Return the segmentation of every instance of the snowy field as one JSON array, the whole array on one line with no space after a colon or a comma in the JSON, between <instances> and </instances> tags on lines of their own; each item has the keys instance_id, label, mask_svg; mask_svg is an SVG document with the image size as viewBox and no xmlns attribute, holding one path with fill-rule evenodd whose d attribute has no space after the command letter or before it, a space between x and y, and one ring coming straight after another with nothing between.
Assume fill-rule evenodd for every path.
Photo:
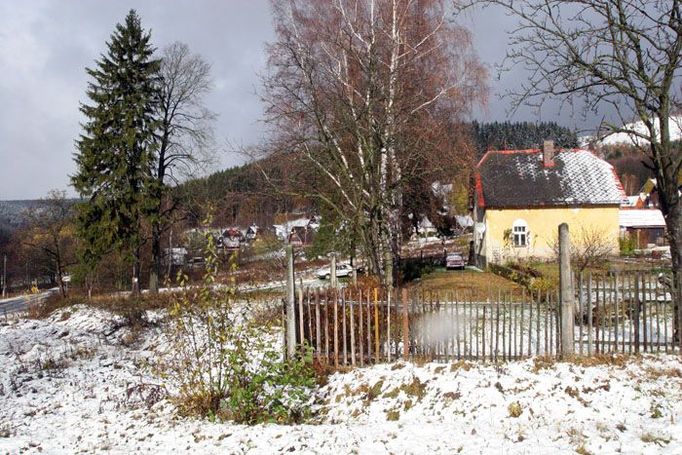
<instances>
[{"instance_id":1,"label":"snowy field","mask_svg":"<svg viewBox=\"0 0 682 455\"><path fill-rule=\"evenodd\" d=\"M647 357L593 366L564 363L546 363L536 359L497 366L475 363L437 364L388 364L333 375L315 394L316 423L296 426L260 425L252 427L177 417L158 380L144 367L165 345L160 329L148 329L137 338L112 314L85 307L77 307L58 311L46 320L0 320L0 453L282 453L491 453L543 454L682 453L682 361L674 356Z\"/></svg>"}]
</instances>

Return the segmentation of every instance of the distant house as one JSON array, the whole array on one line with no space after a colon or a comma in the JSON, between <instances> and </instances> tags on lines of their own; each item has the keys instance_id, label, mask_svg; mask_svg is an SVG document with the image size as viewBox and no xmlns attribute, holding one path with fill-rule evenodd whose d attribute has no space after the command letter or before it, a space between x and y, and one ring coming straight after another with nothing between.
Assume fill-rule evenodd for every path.
<instances>
[{"instance_id":1,"label":"distant house","mask_svg":"<svg viewBox=\"0 0 682 455\"><path fill-rule=\"evenodd\" d=\"M300 247L301 246L307 246L311 244L313 240L315 231L311 227L307 226L296 226L292 228L292 229L288 237L288 243L294 246Z\"/></svg>"},{"instance_id":2,"label":"distant house","mask_svg":"<svg viewBox=\"0 0 682 455\"><path fill-rule=\"evenodd\" d=\"M477 262L482 265L492 262L502 262L509 259L534 257L541 258L550 258L554 256L558 225L566 221L572 234L585 229L602 233L611 242L614 254L618 252L619 220L619 207L625 196L619 180L610 164L586 150L555 150L552 141L546 141L542 149L494 151L487 152L477 165L475 177L474 206L474 245Z\"/></svg>"},{"instance_id":3,"label":"distant house","mask_svg":"<svg viewBox=\"0 0 682 455\"><path fill-rule=\"evenodd\" d=\"M247 242L255 241L257 237L260 230L260 229L257 225L253 224L252 225L248 227L245 234L245 238Z\"/></svg>"},{"instance_id":4,"label":"distant house","mask_svg":"<svg viewBox=\"0 0 682 455\"><path fill-rule=\"evenodd\" d=\"M434 224L430 221L428 217L424 215L418 223L417 234L420 236L426 237L435 236L438 232Z\"/></svg>"},{"instance_id":5,"label":"distant house","mask_svg":"<svg viewBox=\"0 0 682 455\"><path fill-rule=\"evenodd\" d=\"M239 250L241 243L244 239L244 235L237 227L232 227L227 229L222 233L221 237L218 242L220 247L221 246L227 250L232 251Z\"/></svg>"},{"instance_id":6,"label":"distant house","mask_svg":"<svg viewBox=\"0 0 682 455\"><path fill-rule=\"evenodd\" d=\"M309 218L301 218L288 221L282 224L277 224L273 225L276 237L281 240L294 245L297 246L307 245L311 243L315 232L319 229L320 223L320 218L317 216L313 216Z\"/></svg>"}]
</instances>

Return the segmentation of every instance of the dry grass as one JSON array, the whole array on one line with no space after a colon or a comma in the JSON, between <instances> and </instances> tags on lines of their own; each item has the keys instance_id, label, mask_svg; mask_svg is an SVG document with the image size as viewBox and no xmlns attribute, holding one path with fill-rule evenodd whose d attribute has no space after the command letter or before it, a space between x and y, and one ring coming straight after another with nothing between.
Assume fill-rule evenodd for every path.
<instances>
[{"instance_id":1,"label":"dry grass","mask_svg":"<svg viewBox=\"0 0 682 455\"><path fill-rule=\"evenodd\" d=\"M462 271L437 271L423 277L419 283L415 283L410 289L417 292L436 293L442 298L447 295L461 299L484 300L493 294L496 298L499 291L505 296L510 296L520 300L523 295L522 287L507 279L488 272L480 272L469 270Z\"/></svg>"},{"instance_id":2,"label":"dry grass","mask_svg":"<svg viewBox=\"0 0 682 455\"><path fill-rule=\"evenodd\" d=\"M87 298L83 295L75 294L71 293L65 298L58 294L54 294L49 296L40 303L36 304L30 305L28 309L28 317L31 319L43 319L48 317L55 311L59 309L68 307L79 304L87 303Z\"/></svg>"},{"instance_id":3,"label":"dry grass","mask_svg":"<svg viewBox=\"0 0 682 455\"><path fill-rule=\"evenodd\" d=\"M532 359L533 363L532 372L537 373L542 370L551 368L558 363L570 363L577 366L584 367L590 367L606 365L618 367L623 367L634 360L637 361L642 359L636 356L630 356L622 354L595 354L592 356L581 356L575 355L561 359L551 356L537 356Z\"/></svg>"},{"instance_id":4,"label":"dry grass","mask_svg":"<svg viewBox=\"0 0 682 455\"><path fill-rule=\"evenodd\" d=\"M400 413L399 410L394 409L392 410L387 410L386 415L387 421L398 421L400 417Z\"/></svg>"},{"instance_id":5,"label":"dry grass","mask_svg":"<svg viewBox=\"0 0 682 455\"><path fill-rule=\"evenodd\" d=\"M668 368L658 369L650 367L645 367L644 371L649 378L654 380L662 377L675 378L682 378L682 369L676 368Z\"/></svg>"},{"instance_id":6,"label":"dry grass","mask_svg":"<svg viewBox=\"0 0 682 455\"><path fill-rule=\"evenodd\" d=\"M655 435L651 433L644 433L640 438L642 442L649 443L653 443L659 446L663 446L670 443L670 438Z\"/></svg>"},{"instance_id":7,"label":"dry grass","mask_svg":"<svg viewBox=\"0 0 682 455\"><path fill-rule=\"evenodd\" d=\"M460 370L468 371L472 368L473 364L464 360L459 360L459 361L452 363L450 367L450 372L454 372Z\"/></svg>"},{"instance_id":8,"label":"dry grass","mask_svg":"<svg viewBox=\"0 0 682 455\"><path fill-rule=\"evenodd\" d=\"M508 409L509 416L513 418L518 418L523 413L523 409L521 405L518 401L516 401L509 404Z\"/></svg>"},{"instance_id":9,"label":"dry grass","mask_svg":"<svg viewBox=\"0 0 682 455\"><path fill-rule=\"evenodd\" d=\"M564 361L583 367L590 367L606 365L621 367L632 361L635 357L619 354L595 354L591 356L574 356L570 358L564 359Z\"/></svg>"}]
</instances>

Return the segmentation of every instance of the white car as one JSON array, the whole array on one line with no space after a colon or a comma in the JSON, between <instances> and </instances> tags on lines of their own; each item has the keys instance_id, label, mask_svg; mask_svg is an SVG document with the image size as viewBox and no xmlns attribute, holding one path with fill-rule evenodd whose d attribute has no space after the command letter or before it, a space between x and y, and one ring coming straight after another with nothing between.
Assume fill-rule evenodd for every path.
<instances>
[{"instance_id":1,"label":"white car","mask_svg":"<svg viewBox=\"0 0 682 455\"><path fill-rule=\"evenodd\" d=\"M353 271L353 267L348 264L337 264L336 269L336 277L338 278L347 277L351 275ZM318 270L316 274L319 279L327 279L331 278L331 267L321 268L323 269Z\"/></svg>"}]
</instances>

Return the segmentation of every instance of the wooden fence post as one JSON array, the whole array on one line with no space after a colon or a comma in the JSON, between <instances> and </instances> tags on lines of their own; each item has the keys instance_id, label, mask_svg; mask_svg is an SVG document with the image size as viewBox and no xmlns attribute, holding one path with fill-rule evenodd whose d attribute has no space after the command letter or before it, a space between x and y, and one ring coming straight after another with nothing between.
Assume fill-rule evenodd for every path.
<instances>
[{"instance_id":1,"label":"wooden fence post","mask_svg":"<svg viewBox=\"0 0 682 455\"><path fill-rule=\"evenodd\" d=\"M403 326L403 357L407 362L409 355L409 333L408 304L408 294L407 289L403 288L402 291L402 302L403 316L402 320Z\"/></svg>"},{"instance_id":2,"label":"wooden fence post","mask_svg":"<svg viewBox=\"0 0 682 455\"><path fill-rule=\"evenodd\" d=\"M303 346L305 338L304 331L304 320L303 297L303 292L302 286L298 288L298 295L299 325L299 336L298 343Z\"/></svg>"},{"instance_id":3,"label":"wooden fence post","mask_svg":"<svg viewBox=\"0 0 682 455\"><path fill-rule=\"evenodd\" d=\"M293 245L287 245L286 248L287 272L287 290L286 313L286 332L287 354L287 359L294 359L296 348L296 331L295 308L294 275L293 250Z\"/></svg>"},{"instance_id":4,"label":"wooden fence post","mask_svg":"<svg viewBox=\"0 0 682 455\"><path fill-rule=\"evenodd\" d=\"M375 335L374 333L375 343L375 363L380 363L380 350L379 327L379 310L378 293L378 289L374 287L374 327Z\"/></svg>"},{"instance_id":5,"label":"wooden fence post","mask_svg":"<svg viewBox=\"0 0 682 455\"><path fill-rule=\"evenodd\" d=\"M574 354L574 298L570 258L570 248L569 229L568 224L562 223L559 227L559 244L560 266L560 295L561 317L561 357Z\"/></svg>"}]
</instances>

